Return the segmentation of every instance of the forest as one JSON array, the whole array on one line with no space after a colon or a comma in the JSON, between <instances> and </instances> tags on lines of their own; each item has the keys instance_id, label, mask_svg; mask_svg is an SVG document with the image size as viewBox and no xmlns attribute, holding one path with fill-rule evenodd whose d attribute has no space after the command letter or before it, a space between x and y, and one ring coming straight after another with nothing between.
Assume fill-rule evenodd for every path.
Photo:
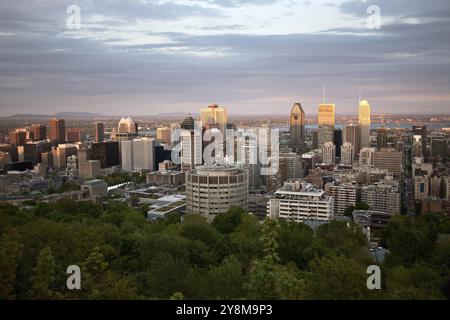
<instances>
[{"instance_id":1,"label":"forest","mask_svg":"<svg viewBox=\"0 0 450 320\"><path fill-rule=\"evenodd\" d=\"M382 245L390 250L382 263L376 262L368 249L366 237L357 225L334 221L313 230L305 224L271 220L260 221L240 208L233 208L226 213L219 215L210 224L200 215L181 216L173 214L160 221L148 222L141 212L134 211L125 203L110 201L104 208L85 202L61 200L54 202L37 202L20 208L10 204L0 204L0 300L9 299L65 299L127 299L139 300L150 299L290 299L362 300L371 299L448 299L450 274L450 217L428 215L416 217L394 216L382 235ZM382 286L380 290L367 290L367 267L375 264L380 265ZM67 269L71 265L78 265L81 271L81 290L69 290L66 285Z\"/></svg>"}]
</instances>

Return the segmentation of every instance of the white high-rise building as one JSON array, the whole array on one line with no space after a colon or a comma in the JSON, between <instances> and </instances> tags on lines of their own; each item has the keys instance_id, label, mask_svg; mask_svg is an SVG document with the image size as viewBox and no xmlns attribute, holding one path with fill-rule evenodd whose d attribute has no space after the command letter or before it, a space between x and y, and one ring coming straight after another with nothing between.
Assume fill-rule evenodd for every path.
<instances>
[{"instance_id":1,"label":"white high-rise building","mask_svg":"<svg viewBox=\"0 0 450 320\"><path fill-rule=\"evenodd\" d=\"M361 148L370 147L370 137L371 115L371 108L367 100L362 100L359 104L359 122L360 138Z\"/></svg>"},{"instance_id":2,"label":"white high-rise building","mask_svg":"<svg viewBox=\"0 0 450 320\"><path fill-rule=\"evenodd\" d=\"M374 163L374 160L375 148L364 148L360 150L359 163L360 166L373 167Z\"/></svg>"},{"instance_id":3,"label":"white high-rise building","mask_svg":"<svg viewBox=\"0 0 450 320\"><path fill-rule=\"evenodd\" d=\"M297 180L286 182L282 188L276 191L274 195L269 201L267 207L267 216L273 219L284 219L296 222L302 222L306 220L328 221L332 220L334 213L334 198L326 195L324 190L316 189L311 184Z\"/></svg>"},{"instance_id":4,"label":"white high-rise building","mask_svg":"<svg viewBox=\"0 0 450 320\"><path fill-rule=\"evenodd\" d=\"M149 171L153 171L155 165L154 161L155 157L155 143L154 139L150 138L143 138L130 141L120 141L121 147L122 170L127 171L144 170Z\"/></svg>"},{"instance_id":5,"label":"white high-rise building","mask_svg":"<svg viewBox=\"0 0 450 320\"><path fill-rule=\"evenodd\" d=\"M329 142L325 142L322 147L322 151L323 163L327 165L334 164L336 163L336 147L332 142L328 141Z\"/></svg>"},{"instance_id":6,"label":"white high-rise building","mask_svg":"<svg viewBox=\"0 0 450 320\"><path fill-rule=\"evenodd\" d=\"M181 163L183 172L195 169L195 167L202 164L202 138L201 133L194 130L182 130L180 139L181 141Z\"/></svg>"},{"instance_id":7,"label":"white high-rise building","mask_svg":"<svg viewBox=\"0 0 450 320\"><path fill-rule=\"evenodd\" d=\"M353 165L354 153L354 149L351 143L349 142L344 142L342 146L341 147L341 163L342 165L351 166Z\"/></svg>"}]
</instances>

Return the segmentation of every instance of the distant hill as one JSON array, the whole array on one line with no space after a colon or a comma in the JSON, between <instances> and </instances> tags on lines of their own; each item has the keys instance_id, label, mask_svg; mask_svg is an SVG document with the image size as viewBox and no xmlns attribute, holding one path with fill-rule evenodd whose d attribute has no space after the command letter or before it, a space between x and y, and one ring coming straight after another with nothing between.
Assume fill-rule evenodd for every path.
<instances>
[{"instance_id":1,"label":"distant hill","mask_svg":"<svg viewBox=\"0 0 450 320\"><path fill-rule=\"evenodd\" d=\"M102 115L97 113L81 112L60 112L52 115L34 114L17 114L5 117L1 117L1 119L22 120L47 120L55 117L65 119L83 119L106 118L117 118L115 117Z\"/></svg>"}]
</instances>

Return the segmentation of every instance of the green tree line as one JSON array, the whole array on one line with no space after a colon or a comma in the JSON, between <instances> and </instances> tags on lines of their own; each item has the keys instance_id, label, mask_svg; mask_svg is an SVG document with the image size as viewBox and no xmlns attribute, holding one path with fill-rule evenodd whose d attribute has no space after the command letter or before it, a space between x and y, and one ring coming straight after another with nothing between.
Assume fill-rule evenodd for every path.
<instances>
[{"instance_id":1,"label":"green tree line","mask_svg":"<svg viewBox=\"0 0 450 320\"><path fill-rule=\"evenodd\" d=\"M33 206L21 208L8 204L0 204L0 299L443 299L447 298L450 263L450 243L447 236L450 230L449 218L433 215L416 218L395 216L383 234L383 241L390 251L382 265L382 290L367 290L367 266L376 264L368 250L366 237L357 226L335 221L321 226L314 231L305 224L270 220L262 222L238 207L220 215L210 224L200 215L179 216L175 214L159 221L151 222L125 204L112 201L104 208L89 203L61 200L52 203L38 202ZM68 290L66 285L68 265L78 265L81 270L81 290Z\"/></svg>"}]
</instances>

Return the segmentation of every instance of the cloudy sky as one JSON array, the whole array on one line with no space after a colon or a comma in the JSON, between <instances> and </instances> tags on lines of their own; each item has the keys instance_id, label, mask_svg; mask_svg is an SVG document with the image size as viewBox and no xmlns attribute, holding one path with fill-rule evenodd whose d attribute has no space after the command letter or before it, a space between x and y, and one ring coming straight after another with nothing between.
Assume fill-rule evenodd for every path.
<instances>
[{"instance_id":1,"label":"cloudy sky","mask_svg":"<svg viewBox=\"0 0 450 320\"><path fill-rule=\"evenodd\" d=\"M148 115L173 112L193 112L213 102L228 107L231 114L282 114L289 111L294 102L301 102L308 114L316 113L317 105L322 99L322 86L326 86L326 100L336 103L337 113L356 112L359 91L371 103L374 113L450 113L450 0L444 0L334 0L68 0L18 0L0 2L0 116L21 113L53 113L63 111L88 111L111 115ZM72 5L79 6L81 15L80 29L68 28L67 23L74 15L66 9ZM377 19L377 11L367 10L372 4L380 8L381 18ZM373 28L379 20L382 28Z\"/></svg>"}]
</instances>

